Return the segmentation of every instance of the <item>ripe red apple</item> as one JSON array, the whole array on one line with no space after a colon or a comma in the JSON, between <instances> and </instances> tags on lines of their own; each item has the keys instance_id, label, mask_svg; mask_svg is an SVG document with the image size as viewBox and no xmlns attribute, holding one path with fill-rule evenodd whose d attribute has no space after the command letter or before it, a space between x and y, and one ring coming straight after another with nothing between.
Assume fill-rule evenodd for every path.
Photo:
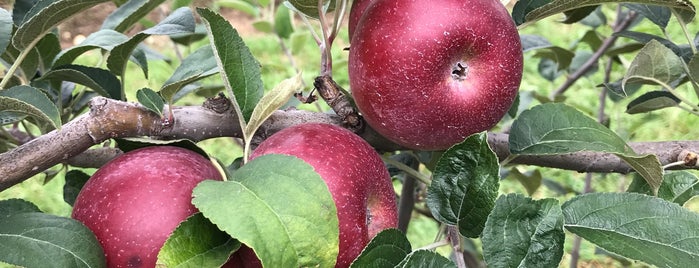
<instances>
[{"instance_id":1,"label":"ripe red apple","mask_svg":"<svg viewBox=\"0 0 699 268\"><path fill-rule=\"evenodd\" d=\"M350 9L349 19L348 26L348 33L350 38L351 38L358 23L360 19L364 12L368 7L374 0L354 0Z\"/></svg>"},{"instance_id":2,"label":"ripe red apple","mask_svg":"<svg viewBox=\"0 0 699 268\"><path fill-rule=\"evenodd\" d=\"M280 154L296 156L311 165L326 183L337 207L339 226L339 251L336 267L347 267L359 255L370 239L383 229L397 227L397 210L394 191L389 174L378 153L365 141L353 133L343 128L327 124L304 124L284 129L271 136L259 145L250 158L268 154Z\"/></svg>"},{"instance_id":3,"label":"ripe red apple","mask_svg":"<svg viewBox=\"0 0 699 268\"><path fill-rule=\"evenodd\" d=\"M462 141L469 135L492 128L501 119L511 106L516 96L522 77L522 49L518 32L512 19L503 5L497 0L443 0L427 1L405 0L374 0L361 17L352 36L349 58L349 75L352 94L360 111L370 126L384 136L405 147L422 150L442 150Z\"/></svg>"},{"instance_id":4,"label":"ripe red apple","mask_svg":"<svg viewBox=\"0 0 699 268\"><path fill-rule=\"evenodd\" d=\"M223 180L221 174L211 161L198 153L183 148L171 146L152 146L128 152L115 158L95 172L79 193L74 205L72 217L81 222L94 232L104 250L108 267L155 267L159 251L170 234L183 220L197 211L191 203L193 188L201 181L207 179Z\"/></svg>"}]
</instances>

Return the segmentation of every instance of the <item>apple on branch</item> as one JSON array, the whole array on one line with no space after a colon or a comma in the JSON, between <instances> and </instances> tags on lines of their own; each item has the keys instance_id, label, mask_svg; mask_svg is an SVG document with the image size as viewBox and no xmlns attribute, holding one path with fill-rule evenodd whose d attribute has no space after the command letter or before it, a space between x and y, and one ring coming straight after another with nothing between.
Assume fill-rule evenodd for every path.
<instances>
[{"instance_id":1,"label":"apple on branch","mask_svg":"<svg viewBox=\"0 0 699 268\"><path fill-rule=\"evenodd\" d=\"M513 20L499 0L444 0L426 1L404 0L364 0L372 3L363 5L358 0L352 8L365 8L364 12L352 10L351 13L361 13L360 18L353 30L349 58L349 74L351 90L358 108L369 125L383 136L405 147L422 150L444 150L473 134L490 129L504 116L514 102L522 77L523 59L520 39Z\"/></svg>"},{"instance_id":2,"label":"apple on branch","mask_svg":"<svg viewBox=\"0 0 699 268\"><path fill-rule=\"evenodd\" d=\"M347 267L358 256L369 241L381 230L397 227L397 209L394 190L389 173L377 152L365 141L355 134L346 129L331 124L304 124L283 129L262 142L251 155L251 159L268 154L281 154L295 156L310 164L326 183L336 205L339 224L339 251L336 267ZM250 255L250 249L241 248L236 254ZM240 267L258 267L244 263Z\"/></svg>"},{"instance_id":3,"label":"apple on branch","mask_svg":"<svg viewBox=\"0 0 699 268\"><path fill-rule=\"evenodd\" d=\"M222 180L221 174L209 159L191 150L173 146L150 146L125 153L115 158L95 172L79 193L74 205L72 217L81 222L94 232L104 250L108 267L155 267L158 253L168 237L179 224L198 210L191 204L193 188L200 182L206 179Z\"/></svg>"}]
</instances>

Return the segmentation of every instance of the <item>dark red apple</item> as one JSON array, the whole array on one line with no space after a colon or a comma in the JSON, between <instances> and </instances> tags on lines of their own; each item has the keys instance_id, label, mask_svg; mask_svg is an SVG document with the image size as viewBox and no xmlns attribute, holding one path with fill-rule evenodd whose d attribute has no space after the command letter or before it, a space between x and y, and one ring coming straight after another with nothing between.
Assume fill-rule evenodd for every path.
<instances>
[{"instance_id":1,"label":"dark red apple","mask_svg":"<svg viewBox=\"0 0 699 268\"><path fill-rule=\"evenodd\" d=\"M423 150L442 150L464 140L469 135L489 129L499 122L511 106L515 98L521 81L523 56L519 35L514 23L504 6L497 0L443 0L427 1L405 0L374 0L361 17L352 36L349 58L349 75L352 94L360 111L370 126L382 135L399 144L409 148Z\"/></svg>"},{"instance_id":2,"label":"dark red apple","mask_svg":"<svg viewBox=\"0 0 699 268\"><path fill-rule=\"evenodd\" d=\"M378 153L365 141L353 133L343 128L327 124L304 124L284 129L273 135L260 144L250 158L268 154L280 154L296 156L311 165L326 183L337 207L339 226L339 251L336 267L347 267L359 255L370 239L383 229L397 227L397 209L395 199L395 194L389 174Z\"/></svg>"},{"instance_id":3,"label":"dark red apple","mask_svg":"<svg viewBox=\"0 0 699 268\"><path fill-rule=\"evenodd\" d=\"M374 0L354 0L350 9L349 19L348 26L348 33L350 38L351 38L356 27L360 19L364 12L368 7Z\"/></svg>"},{"instance_id":4,"label":"dark red apple","mask_svg":"<svg viewBox=\"0 0 699 268\"><path fill-rule=\"evenodd\" d=\"M207 179L223 180L221 174L209 159L193 151L173 146L152 146L128 152L114 159L95 172L81 190L75 202L72 214L73 218L83 223L94 232L104 250L108 267L155 267L159 251L168 237L180 222L197 211L191 203L193 188L201 181Z\"/></svg>"}]
</instances>

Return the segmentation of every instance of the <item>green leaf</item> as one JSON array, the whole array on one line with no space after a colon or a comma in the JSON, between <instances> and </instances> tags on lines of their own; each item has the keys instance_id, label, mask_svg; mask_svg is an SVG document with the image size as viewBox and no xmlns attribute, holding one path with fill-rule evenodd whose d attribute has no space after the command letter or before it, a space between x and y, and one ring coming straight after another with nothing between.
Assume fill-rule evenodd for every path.
<instances>
[{"instance_id":1,"label":"green leaf","mask_svg":"<svg viewBox=\"0 0 699 268\"><path fill-rule=\"evenodd\" d=\"M120 6L106 18L101 27L101 29L108 29L120 32L124 32L147 15L154 9L164 2L164 0L129 0L129 1Z\"/></svg>"},{"instance_id":2,"label":"green leaf","mask_svg":"<svg viewBox=\"0 0 699 268\"><path fill-rule=\"evenodd\" d=\"M0 111L8 111L24 113L35 118L40 121L48 123L54 128L57 128L61 126L61 119L59 111L55 104L40 90L36 88L22 85L23 86L17 86L4 90L0 90Z\"/></svg>"},{"instance_id":3,"label":"green leaf","mask_svg":"<svg viewBox=\"0 0 699 268\"><path fill-rule=\"evenodd\" d=\"M280 5L277 9L275 14L274 23L274 29L277 35L282 38L289 38L294 31L291 17L289 8L285 5Z\"/></svg>"},{"instance_id":4,"label":"green leaf","mask_svg":"<svg viewBox=\"0 0 699 268\"><path fill-rule=\"evenodd\" d=\"M63 21L84 10L108 0L40 0L26 15L24 21L19 27L15 33L12 42L16 48L22 50L33 44L43 37L46 33L54 28Z\"/></svg>"},{"instance_id":5,"label":"green leaf","mask_svg":"<svg viewBox=\"0 0 699 268\"><path fill-rule=\"evenodd\" d=\"M548 155L572 153L582 151L589 151L613 153L625 161L644 177L656 192L662 180L662 168L656 155L637 155L619 136L590 117L583 114L574 108L561 103L548 103L536 106L529 110L522 112L518 118L513 122L509 138L510 152L514 154L531 155Z\"/></svg>"},{"instance_id":6,"label":"green leaf","mask_svg":"<svg viewBox=\"0 0 699 268\"><path fill-rule=\"evenodd\" d=\"M121 100L123 99L122 95L121 83L117 77L107 70L98 68L79 65L64 65L48 72L40 78L40 80L63 81L67 81L83 85L92 89L102 96L114 99Z\"/></svg>"},{"instance_id":7,"label":"green leaf","mask_svg":"<svg viewBox=\"0 0 699 268\"><path fill-rule=\"evenodd\" d=\"M487 144L487 135L483 132L469 137L463 142L453 146L444 153L437 162L433 174L433 180L428 188L427 199L427 204L436 219L445 223L458 226L461 234L467 237L478 237L482 231L488 216L493 208L498 193L499 179L499 163L497 157Z\"/></svg>"},{"instance_id":8,"label":"green leaf","mask_svg":"<svg viewBox=\"0 0 699 268\"><path fill-rule=\"evenodd\" d=\"M558 70L564 70L568 68L576 54L569 50L556 46L546 47L538 48L533 56L540 58L549 59L557 63Z\"/></svg>"},{"instance_id":9,"label":"green leaf","mask_svg":"<svg viewBox=\"0 0 699 268\"><path fill-rule=\"evenodd\" d=\"M669 8L662 6L658 6L639 4L622 4L626 7L639 13L664 30L668 24L672 14L671 10Z\"/></svg>"},{"instance_id":10,"label":"green leaf","mask_svg":"<svg viewBox=\"0 0 699 268\"><path fill-rule=\"evenodd\" d=\"M568 201L562 205L566 229L606 250L628 258L643 261L649 264L661 267L694 267L699 260L699 215L675 204L662 199L646 195L631 193L592 193L578 196Z\"/></svg>"},{"instance_id":11,"label":"green leaf","mask_svg":"<svg viewBox=\"0 0 699 268\"><path fill-rule=\"evenodd\" d=\"M231 180L223 182L217 181L204 181L195 188L193 194L193 204L219 228L253 249L265 267L297 267L308 266L333 267L337 257L339 244L338 239L339 234L336 207L325 183L309 164L295 157L280 155L263 155L249 162L233 173Z\"/></svg>"},{"instance_id":12,"label":"green leaf","mask_svg":"<svg viewBox=\"0 0 699 268\"><path fill-rule=\"evenodd\" d=\"M699 53L694 55L691 59L688 64L689 74L692 80L696 82L699 82Z\"/></svg>"},{"instance_id":13,"label":"green leaf","mask_svg":"<svg viewBox=\"0 0 699 268\"><path fill-rule=\"evenodd\" d=\"M319 0L288 0L284 2L284 6L285 5L292 10L298 12L303 15L314 18L319 18L318 5ZM335 6L335 0L324 0L322 10L323 8L323 13L329 12L333 10Z\"/></svg>"},{"instance_id":14,"label":"green leaf","mask_svg":"<svg viewBox=\"0 0 699 268\"><path fill-rule=\"evenodd\" d=\"M123 75L126 67L126 62L140 43L148 37L152 35L169 35L186 33L190 33L194 32L195 26L195 21L191 9L184 7L174 11L162 21L155 26L147 29L135 35L125 42L113 48L107 60L107 66L114 74L119 76ZM145 60L145 53L141 51L135 56L143 58L139 60L141 68L145 71L143 72L147 78L147 63Z\"/></svg>"},{"instance_id":15,"label":"green leaf","mask_svg":"<svg viewBox=\"0 0 699 268\"><path fill-rule=\"evenodd\" d=\"M103 251L95 236L89 229L79 222L72 219L36 212L14 214L5 218L0 218L0 261L10 264L28 267L106 267Z\"/></svg>"},{"instance_id":16,"label":"green leaf","mask_svg":"<svg viewBox=\"0 0 699 268\"><path fill-rule=\"evenodd\" d=\"M638 53L630 65L622 83L623 86L630 83L660 85L669 90L670 83L680 78L683 73L684 75L683 62L674 52L655 40L651 40Z\"/></svg>"},{"instance_id":17,"label":"green leaf","mask_svg":"<svg viewBox=\"0 0 699 268\"><path fill-rule=\"evenodd\" d=\"M519 1L516 6L518 12L516 15L513 11L513 17L518 25L531 23L556 14L561 13L580 8L608 3L617 3L620 1L612 0L581 0L577 1L563 0L531 0L529 1ZM664 6L685 12L685 19L693 17L696 11L694 6L689 0L627 0L626 2ZM517 5L520 5L519 9Z\"/></svg>"},{"instance_id":18,"label":"green leaf","mask_svg":"<svg viewBox=\"0 0 699 268\"><path fill-rule=\"evenodd\" d=\"M648 92L633 100L627 105L626 113L633 114L644 113L661 109L671 107L676 107L680 104L681 100L679 99L671 93L666 91L652 91Z\"/></svg>"},{"instance_id":19,"label":"green leaf","mask_svg":"<svg viewBox=\"0 0 699 268\"><path fill-rule=\"evenodd\" d=\"M53 62L53 66L60 66L72 63L77 57L90 50L100 48L107 51L111 51L116 46L129 40L129 38L123 34L112 30L105 29L93 33L87 36L85 40L80 44L67 49L60 52Z\"/></svg>"},{"instance_id":20,"label":"green leaf","mask_svg":"<svg viewBox=\"0 0 699 268\"><path fill-rule=\"evenodd\" d=\"M563 230L563 215L557 200L551 198L536 200L517 194L510 194L499 197L493 210L488 219L482 237L484 258L489 267L556 267L560 263L563 253L565 234Z\"/></svg>"},{"instance_id":21,"label":"green leaf","mask_svg":"<svg viewBox=\"0 0 699 268\"><path fill-rule=\"evenodd\" d=\"M17 77L21 77L23 81L31 80L36 74L39 66L40 58L39 54L36 48L32 48L21 52L16 48L11 44L7 46L5 52L1 56L4 61L9 63L13 63L17 61L20 56L20 52L28 53L25 57L20 64L19 69L14 75Z\"/></svg>"},{"instance_id":22,"label":"green leaf","mask_svg":"<svg viewBox=\"0 0 699 268\"><path fill-rule=\"evenodd\" d=\"M520 172L515 166L509 170L509 176L520 182L525 188L530 197L532 196L541 185L543 180L540 170L536 169L525 174Z\"/></svg>"},{"instance_id":23,"label":"green leaf","mask_svg":"<svg viewBox=\"0 0 699 268\"><path fill-rule=\"evenodd\" d=\"M46 72L50 68L52 67L52 63L55 58L61 51L61 46L57 34L53 33L46 34L42 39L41 38L35 47L39 54L40 62L40 69L42 73Z\"/></svg>"},{"instance_id":24,"label":"green leaf","mask_svg":"<svg viewBox=\"0 0 699 268\"><path fill-rule=\"evenodd\" d=\"M594 12L600 6L596 5L591 5L593 6L587 6L570 10L564 12L565 16L565 18L562 22L567 24L571 24L582 20Z\"/></svg>"},{"instance_id":25,"label":"green leaf","mask_svg":"<svg viewBox=\"0 0 699 268\"><path fill-rule=\"evenodd\" d=\"M693 174L686 171L673 171L665 174L663 181L658 191L658 197L677 204L683 205L690 199L695 196L699 195L699 179ZM635 176L627 191L647 194L652 195L652 190L648 184L643 179L638 176Z\"/></svg>"},{"instance_id":26,"label":"green leaf","mask_svg":"<svg viewBox=\"0 0 699 268\"><path fill-rule=\"evenodd\" d=\"M241 121L240 124L243 129L245 125L250 119L252 113L263 93L263 86L261 78L261 68L259 63L254 57L237 32L224 18L208 9L197 8L197 10L206 23L209 36L216 60L219 67L227 90L230 96L234 101L235 107Z\"/></svg>"},{"instance_id":27,"label":"green leaf","mask_svg":"<svg viewBox=\"0 0 699 268\"><path fill-rule=\"evenodd\" d=\"M244 130L246 137L252 137L260 126L278 109L288 102L295 92L303 88L303 79L300 72L292 78L286 79L281 82L270 91L265 94L260 100L253 111L248 123Z\"/></svg>"},{"instance_id":28,"label":"green leaf","mask_svg":"<svg viewBox=\"0 0 699 268\"><path fill-rule=\"evenodd\" d=\"M367 245L361 253L352 263L350 267L354 268L377 267L395 267L399 264L411 253L412 249L411 244L403 233L397 229L386 229L377 234Z\"/></svg>"},{"instance_id":29,"label":"green leaf","mask_svg":"<svg viewBox=\"0 0 699 268\"><path fill-rule=\"evenodd\" d=\"M173 102L173 97L186 85L218 73L219 70L215 60L211 46L202 46L191 54L187 56L177 68L169 79L165 82L160 90L160 93L167 102Z\"/></svg>"},{"instance_id":30,"label":"green leaf","mask_svg":"<svg viewBox=\"0 0 699 268\"><path fill-rule=\"evenodd\" d=\"M154 112L162 117L163 115L164 101L162 97L156 92L149 88L143 88L138 90L136 96L139 103L149 110Z\"/></svg>"},{"instance_id":31,"label":"green leaf","mask_svg":"<svg viewBox=\"0 0 699 268\"><path fill-rule=\"evenodd\" d=\"M12 15L7 10L0 8L0 54L3 54L5 50L11 41L13 28L14 26L12 19Z\"/></svg>"},{"instance_id":32,"label":"green leaf","mask_svg":"<svg viewBox=\"0 0 699 268\"><path fill-rule=\"evenodd\" d=\"M219 229L200 213L197 213L189 217L178 226L168 238L158 254L158 260L156 264L159 267L195 268L204 267L221 267L228 259L231 254L239 248L241 244L224 232Z\"/></svg>"},{"instance_id":33,"label":"green leaf","mask_svg":"<svg viewBox=\"0 0 699 268\"><path fill-rule=\"evenodd\" d=\"M220 7L226 7L234 9L245 13L254 17L258 17L259 15L259 10L253 5L247 1L239 0L220 0L215 2L216 5Z\"/></svg>"},{"instance_id":34,"label":"green leaf","mask_svg":"<svg viewBox=\"0 0 699 268\"><path fill-rule=\"evenodd\" d=\"M34 204L28 201L21 199L14 198L12 199L0 200L0 221L5 219L11 217L16 214L32 212L41 212L39 208Z\"/></svg>"},{"instance_id":35,"label":"green leaf","mask_svg":"<svg viewBox=\"0 0 699 268\"><path fill-rule=\"evenodd\" d=\"M67 203L72 206L74 203L80 191L83 187L85 183L89 180L90 177L91 176L79 170L70 170L65 175L65 183L63 189L63 200Z\"/></svg>"},{"instance_id":36,"label":"green leaf","mask_svg":"<svg viewBox=\"0 0 699 268\"><path fill-rule=\"evenodd\" d=\"M257 20L252 23L253 28L258 31L264 33L273 33L274 31L274 27L271 22L270 22L266 20Z\"/></svg>"},{"instance_id":37,"label":"green leaf","mask_svg":"<svg viewBox=\"0 0 699 268\"><path fill-rule=\"evenodd\" d=\"M455 268L457 267L455 263L439 254L433 251L425 250L417 250L408 255L400 264L394 267L405 268L422 268L426 267L435 268Z\"/></svg>"}]
</instances>

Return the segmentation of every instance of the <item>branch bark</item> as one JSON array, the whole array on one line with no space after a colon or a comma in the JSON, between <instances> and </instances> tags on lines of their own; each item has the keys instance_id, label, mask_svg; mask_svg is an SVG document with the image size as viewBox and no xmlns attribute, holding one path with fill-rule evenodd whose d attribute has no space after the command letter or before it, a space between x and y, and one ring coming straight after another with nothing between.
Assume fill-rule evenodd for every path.
<instances>
[{"instance_id":1,"label":"branch bark","mask_svg":"<svg viewBox=\"0 0 699 268\"><path fill-rule=\"evenodd\" d=\"M217 109L210 106L184 106L172 108L175 121L169 125L156 114L136 104L98 97L91 100L89 112L80 116L64 125L58 130L45 134L0 155L0 192L55 165L63 163L84 167L98 167L120 153L117 149L101 147L89 149L111 138L139 137L146 136L158 139L189 139L195 142L216 137L241 137L241 130L234 112L229 109ZM532 165L578 171L578 172L627 173L634 171L627 164L613 154L585 152L571 154L550 156L519 156L509 163ZM278 110L260 128L254 138L258 143L280 130L291 126L308 123L325 123L343 125L343 120L338 115L298 110ZM699 141L669 141L667 142L638 142L629 144L637 153L648 153L657 155L663 165L679 161L681 151L699 152ZM380 151L393 151L405 149L391 142L379 135L367 126L359 135ZM509 157L508 134L490 133L488 139L492 148L501 160ZM678 166L673 168L680 169L697 168L697 167Z\"/></svg>"}]
</instances>

